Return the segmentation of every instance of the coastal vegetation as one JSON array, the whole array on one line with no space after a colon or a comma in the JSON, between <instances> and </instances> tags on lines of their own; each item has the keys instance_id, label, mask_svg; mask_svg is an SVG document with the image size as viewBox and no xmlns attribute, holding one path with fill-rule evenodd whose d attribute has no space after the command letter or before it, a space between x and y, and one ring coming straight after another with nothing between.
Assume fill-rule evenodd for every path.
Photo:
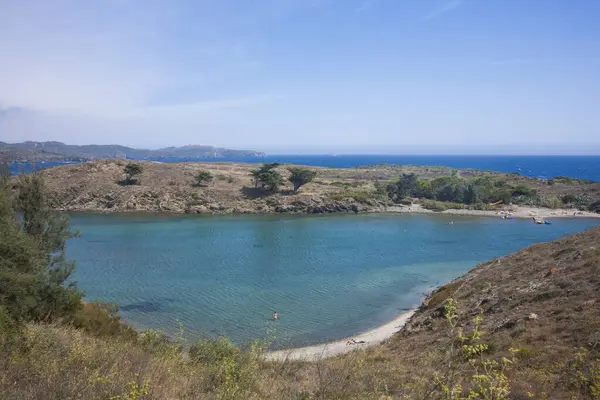
<instances>
[{"instance_id":1,"label":"coastal vegetation","mask_svg":"<svg viewBox=\"0 0 600 400\"><path fill-rule=\"evenodd\" d=\"M466 179L458 175L457 171L453 171L451 175L438 177L431 179L420 179L415 173L404 174L395 182L388 185L388 194L392 200L401 200L407 197L414 197L446 202L462 204L497 203L509 204L519 196L530 197L536 196L536 191L522 184L514 186L508 184L505 180L493 178L489 176L476 177L471 179Z\"/></svg>"},{"instance_id":2,"label":"coastal vegetation","mask_svg":"<svg viewBox=\"0 0 600 400\"><path fill-rule=\"evenodd\" d=\"M260 168L251 170L250 175L252 176L254 183L254 187L257 188L260 186L265 192L271 194L277 192L282 184L285 182L280 172L275 169L281 165L275 162L273 163L267 163L263 164Z\"/></svg>"},{"instance_id":3,"label":"coastal vegetation","mask_svg":"<svg viewBox=\"0 0 600 400\"><path fill-rule=\"evenodd\" d=\"M512 204L559 209L567 205L578 210L588 210L589 199L584 195L565 194L560 197L556 195L539 195L537 190L523 183L510 183L505 179L488 176L482 176L471 178L460 177L455 170L451 175L441 176L431 179L421 179L414 173L402 174L400 178L387 186L387 194L393 202L400 202L406 198L421 199L420 204L427 209L442 211L452 209L460 209L491 210L495 205L502 204L507 205ZM548 185L552 185L562 182L566 185L587 185L586 181L578 180L568 180L562 178L548 181Z\"/></svg>"},{"instance_id":4,"label":"coastal vegetation","mask_svg":"<svg viewBox=\"0 0 600 400\"><path fill-rule=\"evenodd\" d=\"M307 168L297 167L290 167L288 169L290 173L288 180L292 183L293 187L293 193L296 194L301 187L313 181L317 174L316 171Z\"/></svg>"},{"instance_id":5,"label":"coastal vegetation","mask_svg":"<svg viewBox=\"0 0 600 400\"><path fill-rule=\"evenodd\" d=\"M0 190L0 312L5 314L17 322L28 321L47 321L72 317L79 308L82 294L73 283L65 283L73 271L74 263L67 260L65 252L65 241L77 233L69 231L68 220L65 216L54 213L49 206L43 188L42 178L38 174L22 175L18 181L16 198L12 198L11 189L6 178L2 178Z\"/></svg>"},{"instance_id":6,"label":"coastal vegetation","mask_svg":"<svg viewBox=\"0 0 600 400\"><path fill-rule=\"evenodd\" d=\"M213 179L213 175L208 171L202 170L197 173L195 177L197 186L201 186L212 181Z\"/></svg>"},{"instance_id":7,"label":"coastal vegetation","mask_svg":"<svg viewBox=\"0 0 600 400\"><path fill-rule=\"evenodd\" d=\"M377 212L437 209L458 210L465 212L472 210L494 210L523 207L544 208L548 211L566 209L573 212L598 210L591 206L600 200L600 183L585 183L581 181L565 183L534 179L512 174L470 170L454 170L442 167L396 166L375 166L356 168L332 168L285 166L274 163L260 165L237 163L179 163L135 162L143 167L143 181L136 176L136 185L126 185L122 175L127 162L120 160L99 160L91 162L49 168L42 171L47 181L48 195L54 208L66 211L137 211L191 213L299 213L306 214L340 212ZM204 171L211 174L214 179L200 191L193 188L197 175Z\"/></svg>"},{"instance_id":8,"label":"coastal vegetation","mask_svg":"<svg viewBox=\"0 0 600 400\"><path fill-rule=\"evenodd\" d=\"M136 163L128 163L124 168L125 180L125 184L129 185L134 183L138 183L133 178L138 175L139 175L143 172L143 168L140 164Z\"/></svg>"}]
</instances>

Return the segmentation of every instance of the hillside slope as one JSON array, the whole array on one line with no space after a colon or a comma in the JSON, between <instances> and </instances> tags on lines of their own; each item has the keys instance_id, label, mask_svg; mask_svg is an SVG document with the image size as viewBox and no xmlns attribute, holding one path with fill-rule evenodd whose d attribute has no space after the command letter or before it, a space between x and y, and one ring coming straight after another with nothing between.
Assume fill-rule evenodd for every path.
<instances>
[{"instance_id":1,"label":"hillside slope","mask_svg":"<svg viewBox=\"0 0 600 400\"><path fill-rule=\"evenodd\" d=\"M257 164L200 162L170 163L140 162L144 171L138 177L138 184L125 186L119 183L124 178L123 170L127 160L97 160L92 162L48 168L44 173L56 208L67 211L137 211L191 213L271 213L276 212L299 213L353 212L364 211L400 211L398 204L391 204L385 190L385 185L405 173L416 173L419 177L428 179L450 175L454 170L444 167L394 166L374 166L358 168L334 168L310 167L317 172L317 179L301 188L298 194L291 193L291 185L288 181L281 192L267 196L261 195L260 190L255 189L249 173ZM488 176L501 183L515 186L524 185L536 190L539 195L547 197L569 195L575 199L580 199L584 207L600 199L600 183L591 183L575 180L555 180L551 183L512 174L471 170L458 170L458 174L466 179ZM210 184L200 187L194 186L196 174L201 170L208 171L215 177ZM282 165L278 169L285 178L290 174Z\"/></svg>"},{"instance_id":2,"label":"hillside slope","mask_svg":"<svg viewBox=\"0 0 600 400\"><path fill-rule=\"evenodd\" d=\"M179 147L171 147L155 150L139 149L118 145L68 145L64 143L55 141L39 142L28 141L19 143L8 143L0 142L0 149L4 149L7 154L24 155L30 154L31 156L49 154L62 155L67 161L74 158L83 159L116 158L139 159L152 159L173 158L178 159L210 157L260 156L265 153L247 150L235 150L211 146L197 145L191 145ZM16 158L10 161L17 161ZM19 160L23 160L22 156Z\"/></svg>"},{"instance_id":3,"label":"hillside slope","mask_svg":"<svg viewBox=\"0 0 600 400\"><path fill-rule=\"evenodd\" d=\"M498 360L505 356L515 361L505 370L510 386L510 399L527 399L532 392L538 398L564 399L571 398L595 398L590 389L595 381L596 389L600 388L600 365L597 361L600 353L600 226L588 231L565 237L552 242L533 245L519 252L480 264L460 278L443 286L428 297L404 328L384 345L326 362L331 377L343 374L350 360L361 359L364 367L355 374L351 382L331 380L333 385L338 382L340 386L330 389L330 395L334 398L336 392L362 392L366 382L385 382L387 390L396 399L414 391L438 393L439 389L432 381L435 374L447 372L450 361L457 362L447 356L453 344L457 346L456 334L451 335L448 321L444 318L446 301L452 297L457 307L456 322L466 333L473 329L475 317L481 313L481 342L490 346L483 356L487 359ZM468 362L458 366L460 373L455 382L471 385ZM582 383L579 373L590 380L587 385ZM577 354L581 354L581 366L576 362Z\"/></svg>"},{"instance_id":4,"label":"hillside slope","mask_svg":"<svg viewBox=\"0 0 600 400\"><path fill-rule=\"evenodd\" d=\"M9 147L2 147L2 143L0 143L0 162L51 162L55 161L62 162L72 161L75 162L84 161L84 159L71 156L66 156L62 154L53 153L45 151L13 148Z\"/></svg>"}]
</instances>

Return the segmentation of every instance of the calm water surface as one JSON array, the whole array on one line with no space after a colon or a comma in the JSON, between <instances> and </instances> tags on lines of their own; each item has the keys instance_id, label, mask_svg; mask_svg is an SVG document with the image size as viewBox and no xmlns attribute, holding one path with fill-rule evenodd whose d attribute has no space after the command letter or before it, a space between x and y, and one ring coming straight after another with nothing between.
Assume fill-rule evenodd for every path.
<instances>
[{"instance_id":1,"label":"calm water surface","mask_svg":"<svg viewBox=\"0 0 600 400\"><path fill-rule=\"evenodd\" d=\"M349 215L306 217L276 216L221 216L209 217L138 215L132 214L89 215L75 214L71 220L82 236L69 242L68 254L78 262L75 277L89 298L118 303L123 317L139 328L161 328L172 334L178 330L177 319L184 325L187 337L226 335L239 344L256 338L275 337L278 345L286 346L312 344L347 336L372 328L390 320L398 313L417 304L424 292L465 272L480 262L515 251L535 242L546 241L597 225L599 220L578 219L554 220L552 225L534 225L530 221L487 218L410 215ZM270 321L273 310L279 313L279 322ZM447 224L452 218L454 225Z\"/></svg>"}]
</instances>

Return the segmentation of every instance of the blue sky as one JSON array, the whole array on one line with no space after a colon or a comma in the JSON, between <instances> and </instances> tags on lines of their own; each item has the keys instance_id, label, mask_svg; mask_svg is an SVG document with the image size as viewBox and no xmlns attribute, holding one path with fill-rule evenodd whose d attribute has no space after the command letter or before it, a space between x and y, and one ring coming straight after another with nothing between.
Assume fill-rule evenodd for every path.
<instances>
[{"instance_id":1,"label":"blue sky","mask_svg":"<svg viewBox=\"0 0 600 400\"><path fill-rule=\"evenodd\" d=\"M0 0L0 141L57 140L75 144L113 143L152 148L173 145L204 144L278 152L382 153L600 153L600 0L192 0L182 1L150 0Z\"/></svg>"}]
</instances>

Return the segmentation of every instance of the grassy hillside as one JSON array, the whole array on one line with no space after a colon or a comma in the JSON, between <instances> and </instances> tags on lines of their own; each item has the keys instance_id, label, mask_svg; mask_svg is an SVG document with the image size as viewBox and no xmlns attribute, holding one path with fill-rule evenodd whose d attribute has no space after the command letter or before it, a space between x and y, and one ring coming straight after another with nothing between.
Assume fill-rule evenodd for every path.
<instances>
[{"instance_id":1,"label":"grassy hillside","mask_svg":"<svg viewBox=\"0 0 600 400\"><path fill-rule=\"evenodd\" d=\"M4 150L8 154L34 157L46 154L51 154L62 156L64 160L81 159L116 158L142 159L177 158L220 157L243 156L257 156L265 153L248 150L236 150L199 145L191 145L180 147L171 147L155 150L139 149L118 145L70 145L60 142L52 141L40 142L28 141L17 143L10 143L0 142L0 150ZM18 159L10 159L10 161L24 160L31 161L50 161L37 158L20 158Z\"/></svg>"},{"instance_id":2,"label":"grassy hillside","mask_svg":"<svg viewBox=\"0 0 600 400\"><path fill-rule=\"evenodd\" d=\"M176 163L140 162L143 172L136 176L136 185L123 185L125 160L100 160L87 163L54 167L43 171L55 208L67 211L138 211L192 213L263 213L284 212L307 213L374 211L386 211L399 205L398 199L389 197L388 187L404 174L415 174L422 182L437 183L438 189L427 188L434 196L445 195L444 188L448 188L451 193L475 181L486 181L487 191L493 191L493 198L480 198L478 204L462 205L432 201L422 202L423 206L436 209L462 207L486 209L488 201L512 197L512 201L529 206L567 207L576 210L587 210L590 205L600 200L600 183L564 178L542 181L513 174L471 170L454 170L444 167L398 166L374 166L359 168L330 168L310 167L318 175L295 194L287 181L278 193L265 194L255 187L249 172L258 165L238 163L200 163L194 162ZM202 170L212 175L213 179L204 185L196 185L195 177ZM276 169L286 178L290 175L285 165ZM519 195L526 187L528 196ZM444 197L430 197L438 200Z\"/></svg>"},{"instance_id":3,"label":"grassy hillside","mask_svg":"<svg viewBox=\"0 0 600 400\"><path fill-rule=\"evenodd\" d=\"M316 362L267 362L263 358L260 344L240 351L224 340L194 344L189 352L181 349L190 345L179 339L168 341L156 331L139 334L120 328L116 317L109 318L92 305L87 305L75 322L79 329L59 324L31 323L22 335L9 340L7 324L3 325L3 352L0 358L0 391L2 399L350 399L501 399L505 398L598 399L600 395L600 226L587 231L548 243L534 245L519 252L481 264L462 277L444 286L428 297L403 331L383 345Z\"/></svg>"}]
</instances>

